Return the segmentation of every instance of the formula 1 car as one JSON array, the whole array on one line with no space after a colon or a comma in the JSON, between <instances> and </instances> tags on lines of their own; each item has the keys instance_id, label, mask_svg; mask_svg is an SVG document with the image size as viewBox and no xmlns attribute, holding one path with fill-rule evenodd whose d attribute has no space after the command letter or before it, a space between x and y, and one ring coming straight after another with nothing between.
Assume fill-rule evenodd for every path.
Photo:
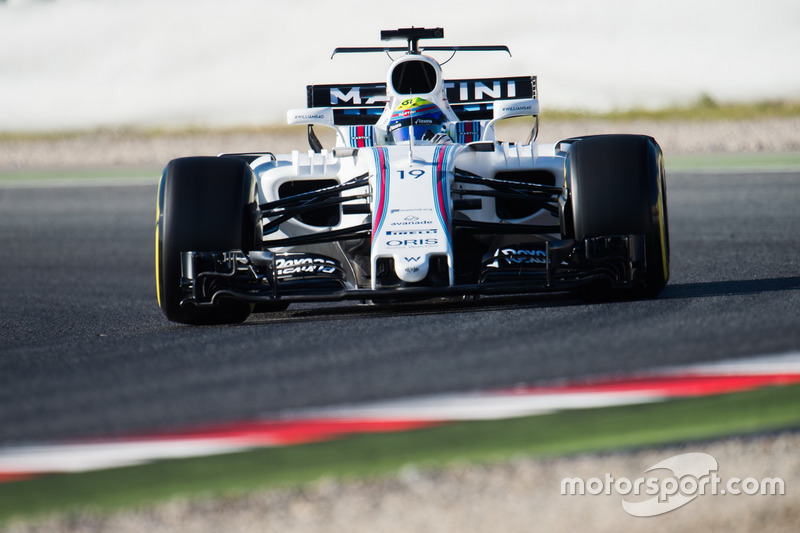
<instances>
[{"instance_id":1,"label":"formula 1 car","mask_svg":"<svg viewBox=\"0 0 800 533\"><path fill-rule=\"evenodd\" d=\"M308 108L288 111L288 123L306 126L310 149L279 156L272 153L227 153L214 157L189 157L172 160L165 168L159 185L156 230L156 281L159 306L170 321L193 324L243 322L253 312L285 309L291 302L353 299L376 303L440 297L572 291L589 298L653 298L661 292L669 278L669 242L663 153L655 140L644 135L607 135L572 138L553 144L537 144L539 106L535 76L445 80L440 63L422 52L509 52L506 46L425 46L418 41L443 38L442 28L404 28L381 32L382 40L406 40L408 45L336 49L333 53L395 53L385 83L307 86ZM533 125L526 142L498 141L495 127L498 121L528 116ZM333 128L336 146L323 147L314 126Z\"/></svg>"}]
</instances>

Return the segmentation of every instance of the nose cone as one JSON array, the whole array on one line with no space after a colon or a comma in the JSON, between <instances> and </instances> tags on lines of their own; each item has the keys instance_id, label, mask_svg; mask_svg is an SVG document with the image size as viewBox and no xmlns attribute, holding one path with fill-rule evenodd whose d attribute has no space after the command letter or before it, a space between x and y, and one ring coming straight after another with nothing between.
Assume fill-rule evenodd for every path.
<instances>
[{"instance_id":1,"label":"nose cone","mask_svg":"<svg viewBox=\"0 0 800 533\"><path fill-rule=\"evenodd\" d=\"M428 273L429 267L428 258L422 254L417 256L412 256L394 257L395 272L398 278L404 282L413 283L419 282L425 279Z\"/></svg>"}]
</instances>

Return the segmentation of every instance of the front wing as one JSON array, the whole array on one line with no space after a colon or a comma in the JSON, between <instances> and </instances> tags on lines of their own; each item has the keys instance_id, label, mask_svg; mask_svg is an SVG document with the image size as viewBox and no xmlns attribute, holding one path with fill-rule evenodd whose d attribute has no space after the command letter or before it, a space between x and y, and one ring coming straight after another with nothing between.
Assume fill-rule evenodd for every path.
<instances>
[{"instance_id":1,"label":"front wing","mask_svg":"<svg viewBox=\"0 0 800 533\"><path fill-rule=\"evenodd\" d=\"M482 265L476 282L450 285L424 286L409 284L374 289L357 287L348 281L346 272L349 267L337 259L314 253L255 251L183 252L182 257L182 289L185 296L181 305L214 305L220 298L230 298L251 303L347 300L416 299L434 297L512 294L570 290L591 284L605 284L612 288L628 288L638 284L645 267L645 240L643 235L614 235L586 239L582 241L556 240L532 244L523 248L501 248Z\"/></svg>"}]
</instances>

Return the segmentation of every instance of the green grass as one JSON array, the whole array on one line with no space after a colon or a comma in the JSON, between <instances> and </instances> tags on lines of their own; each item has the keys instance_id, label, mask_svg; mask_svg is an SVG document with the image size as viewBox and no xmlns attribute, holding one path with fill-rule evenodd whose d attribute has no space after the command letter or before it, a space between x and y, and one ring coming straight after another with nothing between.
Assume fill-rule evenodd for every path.
<instances>
[{"instance_id":1,"label":"green grass","mask_svg":"<svg viewBox=\"0 0 800 533\"><path fill-rule=\"evenodd\" d=\"M701 95L696 102L685 106L678 106L656 109L635 109L619 110L601 113L575 110L552 110L544 109L541 115L542 119L547 121L589 119L611 121L646 120L662 121L667 120L702 121L743 120L751 120L767 118L787 118L800 116L800 101L763 101L747 103L719 103L715 101L708 95Z\"/></svg>"},{"instance_id":2,"label":"green grass","mask_svg":"<svg viewBox=\"0 0 800 533\"><path fill-rule=\"evenodd\" d=\"M143 180L150 179L156 184L161 174L161 169L153 167L111 167L107 168L37 169L0 170L0 184L7 183L24 183L59 180L84 181L118 179L139 179Z\"/></svg>"},{"instance_id":3,"label":"green grass","mask_svg":"<svg viewBox=\"0 0 800 533\"><path fill-rule=\"evenodd\" d=\"M742 170L800 170L800 152L781 152L779 153L707 153L695 154L665 155L666 171L719 171Z\"/></svg>"},{"instance_id":4,"label":"green grass","mask_svg":"<svg viewBox=\"0 0 800 533\"><path fill-rule=\"evenodd\" d=\"M742 170L800 170L800 152L784 152L782 153L759 153L737 154L733 153L666 155L666 171L719 171ZM153 167L132 168L128 167L111 167L109 168L77 169L46 169L0 170L0 187L4 184L11 185L23 183L68 182L89 183L93 181L111 181L120 179L150 181L156 185L162 169Z\"/></svg>"},{"instance_id":5,"label":"green grass","mask_svg":"<svg viewBox=\"0 0 800 533\"><path fill-rule=\"evenodd\" d=\"M800 385L762 389L743 393L630 406L569 411L555 414L496 421L459 422L405 433L354 436L334 441L284 448L261 448L240 453L199 458L162 461L147 465L76 474L55 475L0 485L0 520L86 508L104 510L144 504L177 495L221 495L277 486L296 486L325 477L347 479L389 475L409 462L433 470L454 462L489 462L503 460L513 455L555 456L675 443L800 426Z\"/></svg>"},{"instance_id":6,"label":"green grass","mask_svg":"<svg viewBox=\"0 0 800 533\"><path fill-rule=\"evenodd\" d=\"M245 125L237 126L215 127L192 125L187 125L171 127L162 127L144 128L128 126L122 126L114 128L103 128L83 130L27 131L0 131L0 142L14 142L55 141L87 137L106 138L110 139L119 138L133 138L156 139L160 137L177 136L192 136L246 134L262 135L283 134L292 131L301 131L298 126L291 126L283 124L269 124L262 126L255 126Z\"/></svg>"},{"instance_id":7,"label":"green grass","mask_svg":"<svg viewBox=\"0 0 800 533\"><path fill-rule=\"evenodd\" d=\"M573 110L561 110L548 108L545 101L541 117L543 121L590 119L608 121L645 120L685 120L692 121L747 120L778 117L786 118L800 116L800 101L788 100L770 100L740 103L719 103L707 95L701 95L693 104L652 109L635 108L602 112L595 112L577 109ZM14 142L58 140L88 136L107 137L135 137L154 138L177 135L194 135L246 133L259 134L284 134L291 131L296 132L298 127L281 124L270 124L262 126L236 126L216 128L194 125L178 126L170 128L139 128L122 126L118 128L105 128L93 130L75 130L44 132L16 132L12 131L0 132L0 142Z\"/></svg>"}]
</instances>

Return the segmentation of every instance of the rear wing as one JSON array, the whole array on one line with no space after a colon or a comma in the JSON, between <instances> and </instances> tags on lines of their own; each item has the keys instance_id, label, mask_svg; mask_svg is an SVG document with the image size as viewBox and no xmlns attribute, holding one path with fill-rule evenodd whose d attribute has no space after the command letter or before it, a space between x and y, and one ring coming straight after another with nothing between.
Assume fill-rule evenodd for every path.
<instances>
[{"instance_id":1,"label":"rear wing","mask_svg":"<svg viewBox=\"0 0 800 533\"><path fill-rule=\"evenodd\" d=\"M521 76L500 78L443 80L447 98L459 121L488 120L493 119L493 107L495 101L537 98L537 85L536 76ZM334 125L375 125L383 112L387 99L385 83L366 83L362 84L311 85L307 86L307 106L311 108L328 107L333 109Z\"/></svg>"}]
</instances>

